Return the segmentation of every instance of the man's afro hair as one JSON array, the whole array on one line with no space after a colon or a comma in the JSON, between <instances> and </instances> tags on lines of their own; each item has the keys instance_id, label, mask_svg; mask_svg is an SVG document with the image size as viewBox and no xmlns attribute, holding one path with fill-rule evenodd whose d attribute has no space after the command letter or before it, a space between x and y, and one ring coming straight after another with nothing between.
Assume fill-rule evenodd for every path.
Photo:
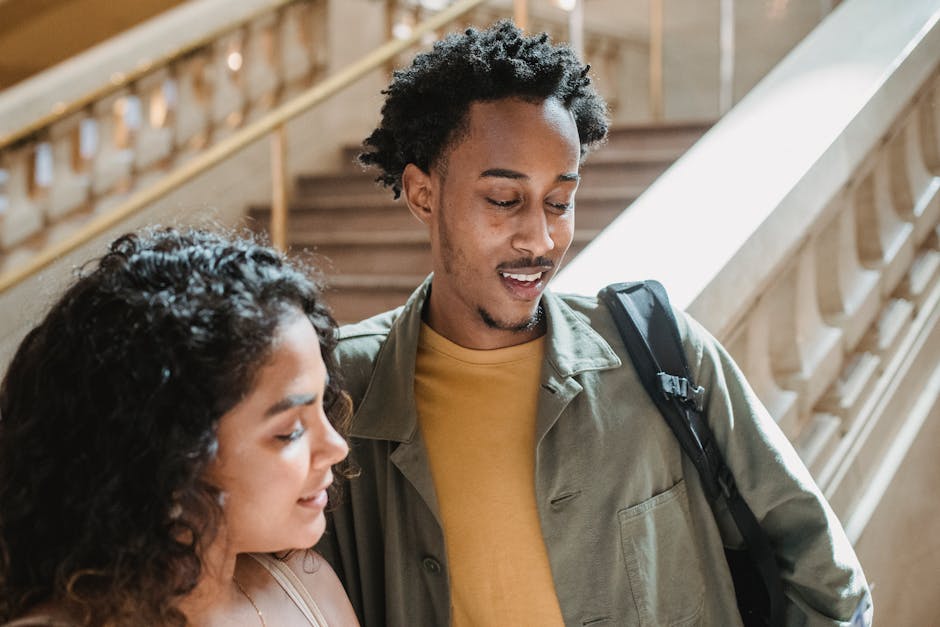
<instances>
[{"instance_id":1,"label":"man's afro hair","mask_svg":"<svg viewBox=\"0 0 940 627\"><path fill-rule=\"evenodd\" d=\"M381 172L376 180L392 189L396 198L400 196L402 174L406 165L412 163L426 172L443 156L445 150L465 126L467 113L472 102L514 97L539 102L551 97L557 98L573 113L580 139L582 156L591 146L606 138L608 125L607 106L591 85L588 73L590 66L582 65L568 45L553 45L546 33L527 37L509 20L502 20L486 30L468 29L463 33L450 35L435 44L432 50L418 55L409 68L395 72L386 94L381 123L364 142L365 150L358 156L361 164L378 168Z\"/></svg>"}]
</instances>

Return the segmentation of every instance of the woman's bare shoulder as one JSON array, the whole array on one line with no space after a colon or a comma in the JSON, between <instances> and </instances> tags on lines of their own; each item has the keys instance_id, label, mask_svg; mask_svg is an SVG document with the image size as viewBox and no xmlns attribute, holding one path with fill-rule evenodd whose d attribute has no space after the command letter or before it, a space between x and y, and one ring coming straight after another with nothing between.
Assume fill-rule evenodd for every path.
<instances>
[{"instance_id":1,"label":"woman's bare shoulder","mask_svg":"<svg viewBox=\"0 0 940 627\"><path fill-rule=\"evenodd\" d=\"M35 607L25 614L8 622L0 624L0 627L76 627L80 622L75 620L63 606L56 603L46 602Z\"/></svg>"},{"instance_id":2,"label":"woman's bare shoulder","mask_svg":"<svg viewBox=\"0 0 940 627\"><path fill-rule=\"evenodd\" d=\"M285 560L293 572L298 576L313 598L331 627L337 627L358 626L359 624L348 597L336 573L325 559L313 549L303 551L295 551Z\"/></svg>"}]
</instances>

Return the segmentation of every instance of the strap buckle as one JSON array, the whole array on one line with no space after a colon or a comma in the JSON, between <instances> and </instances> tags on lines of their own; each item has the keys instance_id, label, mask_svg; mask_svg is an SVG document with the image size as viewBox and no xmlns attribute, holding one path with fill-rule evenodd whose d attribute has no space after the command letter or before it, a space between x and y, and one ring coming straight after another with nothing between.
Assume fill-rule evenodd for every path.
<instances>
[{"instance_id":1,"label":"strap buckle","mask_svg":"<svg viewBox=\"0 0 940 627\"><path fill-rule=\"evenodd\" d=\"M657 374L662 392L668 398L673 398L684 404L693 407L697 412L702 412L704 408L704 399L705 391L703 387L695 385L686 378L673 375L663 372Z\"/></svg>"},{"instance_id":2,"label":"strap buckle","mask_svg":"<svg viewBox=\"0 0 940 627\"><path fill-rule=\"evenodd\" d=\"M737 493L737 487L730 469L725 464L721 464L717 474L717 481L725 498L726 499L730 499L732 495Z\"/></svg>"}]
</instances>

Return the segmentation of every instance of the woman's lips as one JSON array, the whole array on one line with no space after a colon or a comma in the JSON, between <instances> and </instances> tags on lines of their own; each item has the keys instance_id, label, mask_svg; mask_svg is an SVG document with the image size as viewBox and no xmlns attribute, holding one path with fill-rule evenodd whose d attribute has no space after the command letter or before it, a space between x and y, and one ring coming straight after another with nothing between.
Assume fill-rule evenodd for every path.
<instances>
[{"instance_id":1,"label":"woman's lips","mask_svg":"<svg viewBox=\"0 0 940 627\"><path fill-rule=\"evenodd\" d=\"M300 506L313 509L321 509L325 508L328 502L328 496L327 489L325 488L310 496L301 498L297 501Z\"/></svg>"}]
</instances>

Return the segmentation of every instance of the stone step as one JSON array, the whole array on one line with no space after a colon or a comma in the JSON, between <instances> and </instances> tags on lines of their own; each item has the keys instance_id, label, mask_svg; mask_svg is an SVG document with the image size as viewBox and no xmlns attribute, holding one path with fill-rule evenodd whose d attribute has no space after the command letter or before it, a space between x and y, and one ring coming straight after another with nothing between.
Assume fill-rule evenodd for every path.
<instances>
[{"instance_id":1,"label":"stone step","mask_svg":"<svg viewBox=\"0 0 940 627\"><path fill-rule=\"evenodd\" d=\"M340 322L352 322L401 305L430 270L431 260L426 228L409 211L401 200L393 200L391 192L374 182L376 173L362 169L355 160L360 146L343 147L342 169L332 174L298 177L292 200L289 227L292 249L308 249L326 276L329 287L326 296ZM582 181L577 198L575 238L567 258L571 259L640 195L645 189L710 127L710 123L692 121L616 127L611 130L607 144L588 157L582 168ZM259 225L267 225L268 209L256 206L250 213Z\"/></svg>"},{"instance_id":2,"label":"stone step","mask_svg":"<svg viewBox=\"0 0 940 627\"><path fill-rule=\"evenodd\" d=\"M379 232L394 230L422 230L426 228L411 213L401 200L393 200L390 194L351 194L347 195L313 196L295 200L291 203L289 217L291 233L333 233L355 230L370 230ZM576 221L578 228L601 229L607 225L632 203L644 187L638 185L631 188L596 186L579 190L577 197ZM254 229L263 230L267 228L270 218L269 207L255 206L248 211Z\"/></svg>"},{"instance_id":3,"label":"stone step","mask_svg":"<svg viewBox=\"0 0 940 627\"><path fill-rule=\"evenodd\" d=\"M681 154L682 150L664 151L645 154L630 150L604 149L596 154L590 155L582 167L582 186L598 185L646 186L673 163ZM375 182L373 174L356 170L351 170L346 172L314 175L302 175L298 177L295 192L296 198L311 199L348 195L359 196L368 196L375 194L392 198L392 192Z\"/></svg>"},{"instance_id":4,"label":"stone step","mask_svg":"<svg viewBox=\"0 0 940 627\"><path fill-rule=\"evenodd\" d=\"M634 162L626 163L619 161L596 160L587 162L582 168L581 175L581 185L585 190L597 187L631 189L645 189L672 164L674 160L651 160L643 162Z\"/></svg>"},{"instance_id":5,"label":"stone step","mask_svg":"<svg viewBox=\"0 0 940 627\"><path fill-rule=\"evenodd\" d=\"M363 231L354 232L310 235L306 237L298 234L291 238L291 248L295 251L303 250L313 254L313 261L329 278L350 275L388 276L393 275L424 275L431 271L430 245L426 231L397 231L385 232ZM597 234L598 230L580 229L575 232L567 257L571 258L583 249Z\"/></svg>"},{"instance_id":6,"label":"stone step","mask_svg":"<svg viewBox=\"0 0 940 627\"><path fill-rule=\"evenodd\" d=\"M676 157L689 148L712 126L712 122L691 120L689 121L666 122L653 124L619 125L611 128L608 135L607 144L602 150L614 149L672 151L677 151Z\"/></svg>"},{"instance_id":7,"label":"stone step","mask_svg":"<svg viewBox=\"0 0 940 627\"><path fill-rule=\"evenodd\" d=\"M328 278L324 295L335 317L340 324L355 322L404 304L407 298L424 279L426 274L416 275L343 275Z\"/></svg>"},{"instance_id":8,"label":"stone step","mask_svg":"<svg viewBox=\"0 0 940 627\"><path fill-rule=\"evenodd\" d=\"M402 305L413 291L424 279L430 271L430 259L429 250L425 248L426 260L426 268L415 271L389 263L387 255L376 255L374 259L379 262L378 272L367 272L340 271L339 264L332 265L321 255L314 255L314 261L326 276L324 296L338 322L342 324L356 322L376 314ZM596 234L577 236L565 258L570 259L581 251ZM393 273L383 272L392 266L397 270ZM368 261L361 266L368 267Z\"/></svg>"},{"instance_id":9,"label":"stone step","mask_svg":"<svg viewBox=\"0 0 940 627\"><path fill-rule=\"evenodd\" d=\"M296 196L303 197L330 194L364 194L380 192L391 197L392 193L375 181L376 176L374 172L358 171L343 171L327 174L318 174L300 175L296 178L294 192Z\"/></svg>"},{"instance_id":10,"label":"stone step","mask_svg":"<svg viewBox=\"0 0 940 627\"><path fill-rule=\"evenodd\" d=\"M692 120L688 121L668 122L653 124L618 125L611 127L606 144L588 157L588 163L604 155L616 155L609 158L633 161L641 161L649 158L675 160L711 127L712 122ZM358 163L357 156L363 150L360 144L350 144L341 147L341 159L342 169L347 172L362 172L364 168Z\"/></svg>"}]
</instances>

